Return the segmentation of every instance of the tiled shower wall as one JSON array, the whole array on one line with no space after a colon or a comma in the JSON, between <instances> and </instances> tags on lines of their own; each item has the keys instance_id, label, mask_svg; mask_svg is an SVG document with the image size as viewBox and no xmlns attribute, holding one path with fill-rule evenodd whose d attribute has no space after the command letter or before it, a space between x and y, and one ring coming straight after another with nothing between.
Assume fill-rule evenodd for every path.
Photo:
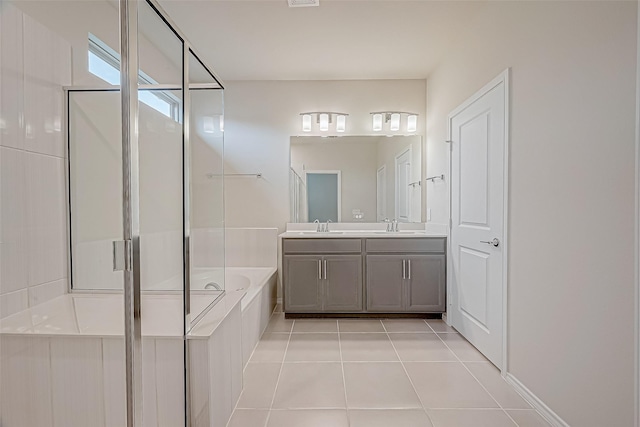
<instances>
[{"instance_id":1,"label":"tiled shower wall","mask_svg":"<svg viewBox=\"0 0 640 427\"><path fill-rule=\"evenodd\" d=\"M23 309L46 301L66 292L67 286L67 236L65 182L65 141L63 129L64 103L63 86L71 84L71 49L68 43L9 3L4 1L0 5L0 213L0 317L5 317Z\"/></svg>"}]
</instances>

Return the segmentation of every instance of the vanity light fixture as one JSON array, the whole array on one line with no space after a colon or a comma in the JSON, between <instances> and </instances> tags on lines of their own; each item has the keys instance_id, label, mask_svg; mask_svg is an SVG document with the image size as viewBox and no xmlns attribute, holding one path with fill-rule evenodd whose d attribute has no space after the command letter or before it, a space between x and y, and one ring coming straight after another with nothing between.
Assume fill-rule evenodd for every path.
<instances>
[{"instance_id":1,"label":"vanity light fixture","mask_svg":"<svg viewBox=\"0 0 640 427\"><path fill-rule=\"evenodd\" d=\"M372 125L373 131L381 131L383 127L383 113L372 113L373 127Z\"/></svg>"},{"instance_id":2,"label":"vanity light fixture","mask_svg":"<svg viewBox=\"0 0 640 427\"><path fill-rule=\"evenodd\" d=\"M336 132L341 132L339 133L345 132L346 128L346 115L341 114L336 116Z\"/></svg>"},{"instance_id":3,"label":"vanity light fixture","mask_svg":"<svg viewBox=\"0 0 640 427\"><path fill-rule=\"evenodd\" d=\"M312 118L311 114L302 114L302 131L305 132L310 132L311 130L312 122Z\"/></svg>"},{"instance_id":4,"label":"vanity light fixture","mask_svg":"<svg viewBox=\"0 0 640 427\"><path fill-rule=\"evenodd\" d=\"M321 132L325 132L329 131L331 126L334 122L334 115L335 117L335 131L341 133L346 131L346 119L348 115L345 113L323 111L311 112L299 113L302 117L302 132L312 132L313 117L315 114L318 128Z\"/></svg>"},{"instance_id":5,"label":"vanity light fixture","mask_svg":"<svg viewBox=\"0 0 640 427\"><path fill-rule=\"evenodd\" d=\"M392 132L396 132L400 130L403 115L406 115L406 132L412 133L417 131L417 118L418 114L409 112L395 111L383 111L381 112L374 112L370 113L372 116L372 127L373 131L378 132L383 130L384 126L388 123L388 129Z\"/></svg>"}]
</instances>

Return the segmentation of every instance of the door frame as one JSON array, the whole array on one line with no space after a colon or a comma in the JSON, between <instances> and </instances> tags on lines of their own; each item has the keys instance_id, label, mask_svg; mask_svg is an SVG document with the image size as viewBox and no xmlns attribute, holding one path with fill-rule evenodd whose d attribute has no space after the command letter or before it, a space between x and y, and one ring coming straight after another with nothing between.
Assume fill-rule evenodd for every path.
<instances>
[{"instance_id":1,"label":"door frame","mask_svg":"<svg viewBox=\"0 0 640 427\"><path fill-rule=\"evenodd\" d=\"M342 205L341 201L342 197L341 171L341 170L304 170L305 178L304 176L305 186L308 182L307 177L308 174L333 174L337 175L337 218L338 222L341 222L341 213ZM306 202L307 208L307 222L311 220L308 218L309 208L308 185L307 187L307 198Z\"/></svg>"},{"instance_id":2,"label":"door frame","mask_svg":"<svg viewBox=\"0 0 640 427\"><path fill-rule=\"evenodd\" d=\"M482 88L449 113L447 117L447 142L450 146L448 154L449 158L448 174L451 178L452 166L452 129L451 124L454 117L479 99L500 84L504 84L504 102L505 108L503 179L504 186L503 199L503 212L504 218L503 223L502 260L503 264L502 273L503 286L502 303L503 334L502 341L502 366L498 366L503 377L507 375L508 367L508 280L509 218L509 170L510 120L510 68L507 68ZM447 271L453 272L451 238L453 212L452 211L452 191L451 180L448 180L449 208L449 224L447 244ZM451 306L452 275L447 273L447 308ZM449 318L446 323L450 323Z\"/></svg>"},{"instance_id":3,"label":"door frame","mask_svg":"<svg viewBox=\"0 0 640 427\"><path fill-rule=\"evenodd\" d=\"M387 178L386 163L377 169L376 176L376 181L377 185L376 192L376 209L378 206L378 197L381 196L381 200L383 209L383 215L376 211L376 219L378 223L380 221L379 217L388 218L387 209ZM378 185L379 184L378 179L381 172L384 178L382 184L382 188L379 188Z\"/></svg>"},{"instance_id":4,"label":"door frame","mask_svg":"<svg viewBox=\"0 0 640 427\"><path fill-rule=\"evenodd\" d=\"M398 159L407 153L409 153L410 163L413 159L413 152L411 144L406 147L400 150L394 157L394 192L395 202L394 206L395 208L394 217L399 223L399 193L398 176L399 172L398 163ZM408 203L410 211L408 216L409 220L406 222L411 222L413 212L411 212L412 204L412 192L407 189L407 193ZM410 166L413 168L413 165Z\"/></svg>"}]
</instances>

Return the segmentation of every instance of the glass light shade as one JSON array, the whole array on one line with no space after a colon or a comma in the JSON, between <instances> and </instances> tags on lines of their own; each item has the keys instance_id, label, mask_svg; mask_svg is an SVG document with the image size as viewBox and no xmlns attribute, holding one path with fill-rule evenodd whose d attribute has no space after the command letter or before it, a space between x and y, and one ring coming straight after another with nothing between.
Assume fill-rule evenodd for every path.
<instances>
[{"instance_id":1,"label":"glass light shade","mask_svg":"<svg viewBox=\"0 0 640 427\"><path fill-rule=\"evenodd\" d=\"M336 131L339 132L345 132L346 128L346 115L337 115L336 120Z\"/></svg>"},{"instance_id":2,"label":"glass light shade","mask_svg":"<svg viewBox=\"0 0 640 427\"><path fill-rule=\"evenodd\" d=\"M400 113L392 113L390 117L390 131L398 131L400 128Z\"/></svg>"},{"instance_id":3,"label":"glass light shade","mask_svg":"<svg viewBox=\"0 0 640 427\"><path fill-rule=\"evenodd\" d=\"M312 116L309 114L305 114L303 115L302 116L302 131L305 132L309 132L311 131L312 123Z\"/></svg>"},{"instance_id":4,"label":"glass light shade","mask_svg":"<svg viewBox=\"0 0 640 427\"><path fill-rule=\"evenodd\" d=\"M206 133L214 133L215 129L214 128L214 121L213 117L206 116L204 117L203 118L203 132Z\"/></svg>"},{"instance_id":5,"label":"glass light shade","mask_svg":"<svg viewBox=\"0 0 640 427\"><path fill-rule=\"evenodd\" d=\"M407 132L416 132L417 128L417 115L409 115L407 118Z\"/></svg>"},{"instance_id":6,"label":"glass light shade","mask_svg":"<svg viewBox=\"0 0 640 427\"><path fill-rule=\"evenodd\" d=\"M320 131L328 131L329 129L329 114L325 113L321 113L319 116L320 121L319 126Z\"/></svg>"},{"instance_id":7,"label":"glass light shade","mask_svg":"<svg viewBox=\"0 0 640 427\"><path fill-rule=\"evenodd\" d=\"M224 132L224 117L222 114L219 119L220 131L220 132Z\"/></svg>"},{"instance_id":8,"label":"glass light shade","mask_svg":"<svg viewBox=\"0 0 640 427\"><path fill-rule=\"evenodd\" d=\"M372 115L372 127L373 131L381 131L382 129L383 121L383 117L381 113L377 113Z\"/></svg>"}]
</instances>

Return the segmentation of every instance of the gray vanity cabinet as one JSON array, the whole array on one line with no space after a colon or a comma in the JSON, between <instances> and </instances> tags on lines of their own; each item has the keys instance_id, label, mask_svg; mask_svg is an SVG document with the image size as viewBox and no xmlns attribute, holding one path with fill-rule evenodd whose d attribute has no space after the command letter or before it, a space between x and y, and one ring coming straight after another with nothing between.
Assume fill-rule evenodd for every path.
<instances>
[{"instance_id":1,"label":"gray vanity cabinet","mask_svg":"<svg viewBox=\"0 0 640 427\"><path fill-rule=\"evenodd\" d=\"M405 299L404 298L405 306L403 311L414 312L433 312L444 311L445 307L445 281L446 259L444 254L430 254L428 255L413 255L406 257Z\"/></svg>"},{"instance_id":2,"label":"gray vanity cabinet","mask_svg":"<svg viewBox=\"0 0 640 427\"><path fill-rule=\"evenodd\" d=\"M284 312L289 313L436 313L445 311L446 240L442 238L369 238L283 239L283 268Z\"/></svg>"},{"instance_id":3,"label":"gray vanity cabinet","mask_svg":"<svg viewBox=\"0 0 640 427\"><path fill-rule=\"evenodd\" d=\"M292 239L283 241L283 264L284 306L285 312L296 313L347 313L362 312L364 307L363 298L363 259L361 253L361 239L332 239L296 240Z\"/></svg>"},{"instance_id":4,"label":"gray vanity cabinet","mask_svg":"<svg viewBox=\"0 0 640 427\"><path fill-rule=\"evenodd\" d=\"M366 273L367 295L367 311L372 312L386 312L390 313L403 311L404 307L403 298L404 279L403 278L403 262L405 258L403 255L368 255L366 259L367 270Z\"/></svg>"},{"instance_id":5,"label":"gray vanity cabinet","mask_svg":"<svg viewBox=\"0 0 640 427\"><path fill-rule=\"evenodd\" d=\"M446 257L445 253L446 243L445 239L389 239L366 239L366 291L367 299L366 312L404 313L409 312L445 312L446 266Z\"/></svg>"},{"instance_id":6,"label":"gray vanity cabinet","mask_svg":"<svg viewBox=\"0 0 640 427\"><path fill-rule=\"evenodd\" d=\"M287 285L285 296L285 306L289 311L298 312L318 312L322 311L322 291L321 287L322 283L322 257L313 255L291 255L284 258L284 268Z\"/></svg>"}]
</instances>

